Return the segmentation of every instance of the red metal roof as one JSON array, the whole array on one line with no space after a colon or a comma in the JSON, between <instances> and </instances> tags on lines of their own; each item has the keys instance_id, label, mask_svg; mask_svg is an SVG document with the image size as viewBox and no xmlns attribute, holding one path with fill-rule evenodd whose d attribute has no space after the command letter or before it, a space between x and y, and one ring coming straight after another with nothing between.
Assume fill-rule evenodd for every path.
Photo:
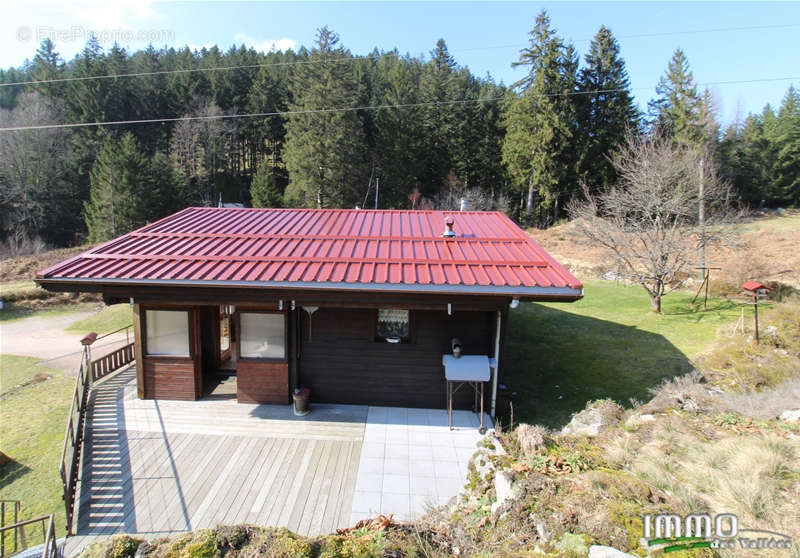
<instances>
[{"instance_id":1,"label":"red metal roof","mask_svg":"<svg viewBox=\"0 0 800 558\"><path fill-rule=\"evenodd\" d=\"M387 210L189 208L101 245L37 274L40 283L75 282L142 284L229 285L298 288L338 288L430 292L468 292L533 297L581 297L582 285L504 214L497 212L458 212ZM446 216L453 216L456 238L442 238Z\"/></svg>"}]
</instances>

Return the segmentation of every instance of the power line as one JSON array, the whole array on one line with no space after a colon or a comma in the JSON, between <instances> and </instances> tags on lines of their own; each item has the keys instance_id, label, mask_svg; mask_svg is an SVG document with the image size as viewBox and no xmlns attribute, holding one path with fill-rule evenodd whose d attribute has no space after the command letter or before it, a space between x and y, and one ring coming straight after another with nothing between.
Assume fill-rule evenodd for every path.
<instances>
[{"instance_id":1,"label":"power line","mask_svg":"<svg viewBox=\"0 0 800 558\"><path fill-rule=\"evenodd\" d=\"M399 109L432 106L443 106L501 101L507 98L506 96L498 96L484 98L412 103L385 105L371 105L351 107L313 109L237 114L226 114L155 118L151 119L128 120L76 123L52 124L6 127L0 128L0 132L6 132L32 130L76 128L100 126L131 125L201 120L217 120L259 117L263 118L304 114L318 114L367 110ZM622 88L586 91L573 91L564 93L542 94L534 96L536 98L577 96L643 90L652 90L648 87L627 89ZM798 80L800 76L788 76L790 77L767 78L744 80L734 80L698 83L703 86Z\"/></svg>"},{"instance_id":2,"label":"power line","mask_svg":"<svg viewBox=\"0 0 800 558\"><path fill-rule=\"evenodd\" d=\"M146 72L136 72L117 74L107 74L91 76L81 76L0 83L0 87L23 86L94 80L100 80L175 74L187 74L201 72L208 72L227 71L243 69L256 69L266 67L280 67L300 65L308 65L328 63L348 63L358 60L378 60L385 57L401 57L399 53L393 51L377 55L354 56L338 59L312 60L297 60L289 62L281 62L200 68L161 70ZM698 30L670 31L666 32L620 36L616 39L643 38L689 34L713 33L717 32L761 30L800 27L800 23L773 25L702 29ZM517 44L463 48L455 52L460 52L509 48L522 48L529 45ZM593 39L581 39L573 42L585 42Z\"/></svg>"}]
</instances>

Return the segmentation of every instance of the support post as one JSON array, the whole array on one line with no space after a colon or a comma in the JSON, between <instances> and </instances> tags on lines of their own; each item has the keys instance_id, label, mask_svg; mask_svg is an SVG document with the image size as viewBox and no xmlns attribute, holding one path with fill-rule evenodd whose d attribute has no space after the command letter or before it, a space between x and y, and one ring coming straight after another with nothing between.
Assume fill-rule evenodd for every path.
<instances>
[{"instance_id":1,"label":"support post","mask_svg":"<svg viewBox=\"0 0 800 558\"><path fill-rule=\"evenodd\" d=\"M757 292L754 292L753 297L754 310L755 330L755 341L757 345L759 342L759 338L758 315L758 296Z\"/></svg>"},{"instance_id":2,"label":"support post","mask_svg":"<svg viewBox=\"0 0 800 558\"><path fill-rule=\"evenodd\" d=\"M496 325L494 349L494 353L495 365L493 371L490 416L494 420L496 416L496 404L498 385L498 374L500 362L500 342L501 334L502 312L498 310L496 314Z\"/></svg>"},{"instance_id":3,"label":"support post","mask_svg":"<svg viewBox=\"0 0 800 558\"><path fill-rule=\"evenodd\" d=\"M136 364L137 386L137 396L140 400L145 398L145 389L144 382L145 378L142 341L143 337L142 324L142 312L140 304L135 303L133 307L134 349Z\"/></svg>"}]
</instances>

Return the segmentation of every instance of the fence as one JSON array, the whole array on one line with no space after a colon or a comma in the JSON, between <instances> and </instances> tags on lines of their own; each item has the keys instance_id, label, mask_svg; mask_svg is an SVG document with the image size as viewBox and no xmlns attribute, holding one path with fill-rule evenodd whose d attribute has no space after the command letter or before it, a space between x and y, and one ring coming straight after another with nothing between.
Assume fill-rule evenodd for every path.
<instances>
[{"instance_id":1,"label":"fence","mask_svg":"<svg viewBox=\"0 0 800 558\"><path fill-rule=\"evenodd\" d=\"M13 524L0 526L0 540L2 540L2 544L0 544L0 557L10 556L27 548L25 531L26 527L34 524L41 524L44 542L41 557L44 558L59 558L61 555L57 545L55 532L54 515L48 515L22 521L15 521ZM7 555L5 542L9 531L13 532L13 550ZM15 513L19 513L19 502L17 502Z\"/></svg>"},{"instance_id":2,"label":"fence","mask_svg":"<svg viewBox=\"0 0 800 558\"><path fill-rule=\"evenodd\" d=\"M86 419L86 411L92 382L96 381L135 360L134 343L130 342L129 332L130 325L101 336L93 332L87 335L81 340L83 351L80 367L76 381L66 428L59 469L63 490L63 495L66 511L66 530L68 535L73 534L75 501L80 475L80 465ZM124 330L126 331L126 345L94 360L91 354L91 346L98 340Z\"/></svg>"}]
</instances>

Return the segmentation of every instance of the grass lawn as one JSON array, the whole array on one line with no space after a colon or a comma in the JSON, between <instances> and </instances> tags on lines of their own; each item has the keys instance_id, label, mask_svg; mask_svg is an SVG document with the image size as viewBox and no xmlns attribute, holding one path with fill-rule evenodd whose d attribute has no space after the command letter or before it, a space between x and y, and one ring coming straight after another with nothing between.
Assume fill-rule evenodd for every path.
<instances>
[{"instance_id":1,"label":"grass lawn","mask_svg":"<svg viewBox=\"0 0 800 558\"><path fill-rule=\"evenodd\" d=\"M65 330L68 332L85 334L93 331L101 335L111 332L132 324L133 319L132 310L129 304L118 304L104 308L102 311L72 324Z\"/></svg>"},{"instance_id":2,"label":"grass lawn","mask_svg":"<svg viewBox=\"0 0 800 558\"><path fill-rule=\"evenodd\" d=\"M65 426L72 392L74 388L74 380L59 370L37 366L38 359L20 356L0 355L0 425L0 450L12 460L0 467L0 499L21 500L23 518L29 518L55 513L57 533L59 537L64 535L65 516L58 469ZM40 373L53 375L49 380L29 385L14 393L6 393L11 389ZM31 545L41 541L41 530L32 527L28 537Z\"/></svg>"},{"instance_id":3,"label":"grass lawn","mask_svg":"<svg viewBox=\"0 0 800 558\"><path fill-rule=\"evenodd\" d=\"M568 421L571 414L582 409L587 401L607 397L627 406L631 398L647 400L649 389L669 377L686 373L692 369L691 359L705 350L715 338L720 327L733 326L742 311L737 303L723 299L709 299L708 311L703 312L701 304L691 305L694 292L678 291L663 298L663 315L650 312L648 296L641 287L623 286L604 281L586 281L584 299L574 303L526 303L510 311L501 382L517 395L512 396L515 422L537 423L558 428ZM749 307L745 312L746 319L753 319Z\"/></svg>"}]
</instances>

